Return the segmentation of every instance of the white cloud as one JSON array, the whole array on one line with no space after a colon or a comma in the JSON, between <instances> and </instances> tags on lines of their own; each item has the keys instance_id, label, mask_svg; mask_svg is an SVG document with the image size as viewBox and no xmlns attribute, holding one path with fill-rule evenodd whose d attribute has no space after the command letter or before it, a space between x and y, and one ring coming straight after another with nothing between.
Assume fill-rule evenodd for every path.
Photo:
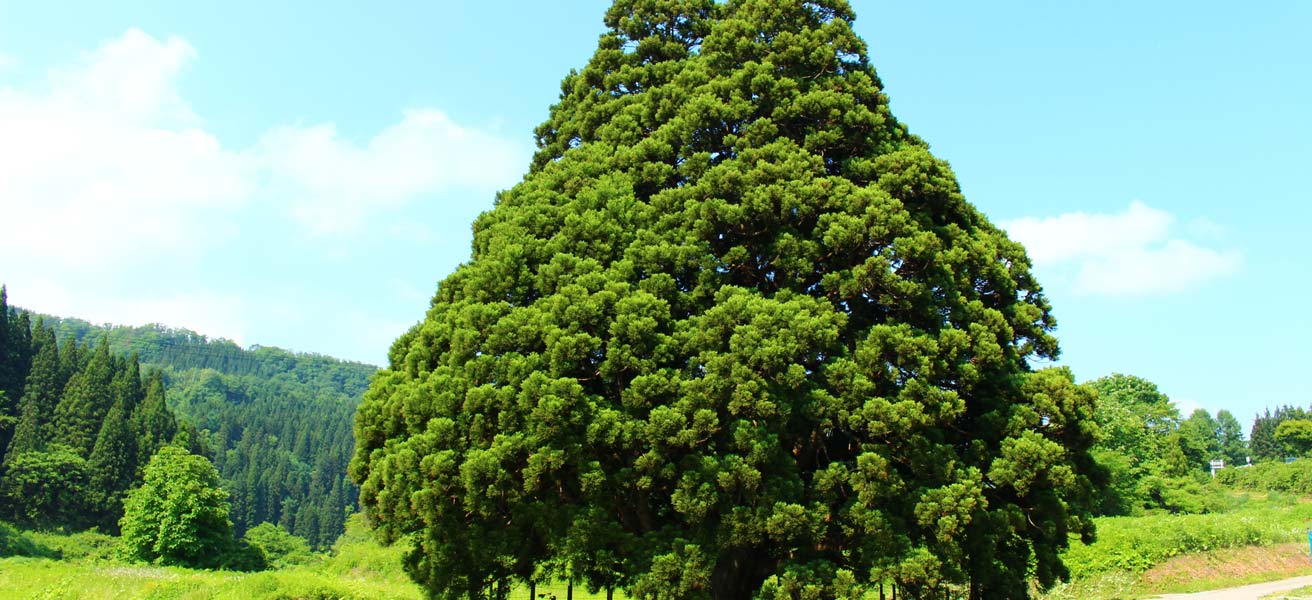
<instances>
[{"instance_id":1,"label":"white cloud","mask_svg":"<svg viewBox=\"0 0 1312 600\"><path fill-rule=\"evenodd\" d=\"M175 327L185 327L213 338L223 337L244 345L249 338L246 301L234 295L201 290L177 292L154 297L113 297L99 296L88 302L76 288L42 278L24 281L22 286L9 286L9 304L59 316L71 316L97 324L108 323L134 326L159 323Z\"/></svg>"},{"instance_id":2,"label":"white cloud","mask_svg":"<svg viewBox=\"0 0 1312 600\"><path fill-rule=\"evenodd\" d=\"M292 214L318 234L356 230L367 212L400 206L425 193L438 192L459 187L494 189L512 184L528 158L520 146L505 139L456 124L439 110L408 110L400 122L384 130L360 147L341 138L332 124L309 127L280 127L265 134L256 151L261 163L268 168L275 193L283 192L290 201Z\"/></svg>"},{"instance_id":3,"label":"white cloud","mask_svg":"<svg viewBox=\"0 0 1312 600\"><path fill-rule=\"evenodd\" d=\"M0 87L0 172L0 203L12 224L0 241L0 250L14 255L37 256L63 267L87 266L94 269L142 253L185 250L222 232L209 224L212 211L246 200L251 188L243 158L222 148L212 134L183 124L194 120L173 91L178 70L195 51L176 37L161 42L133 29L87 56L79 66L52 73L48 90L32 91Z\"/></svg>"},{"instance_id":4,"label":"white cloud","mask_svg":"<svg viewBox=\"0 0 1312 600\"><path fill-rule=\"evenodd\" d=\"M1002 223L1010 236L1026 245L1028 253L1037 268L1057 272L1073 279L1073 287L1079 293L1092 295L1125 296L1177 292L1204 281L1237 271L1242 261L1238 251L1209 248L1188 240L1173 236L1174 215L1135 201L1125 211L1115 214L1068 213L1054 217L1026 217Z\"/></svg>"},{"instance_id":5,"label":"white cloud","mask_svg":"<svg viewBox=\"0 0 1312 600\"><path fill-rule=\"evenodd\" d=\"M49 70L43 83L24 85L0 83L0 255L14 258L0 266L0 279L15 295L33 298L30 308L85 318L134 324L143 319L192 328L206 334L242 338L256 303L168 283L166 295L141 296L143 288L186 270L242 241L243 224L258 222L265 228L281 213L307 233L386 237L395 220L382 215L419 201L451 202L451 190L471 190L490 199L492 190L512 184L528 160L528 146L455 122L437 109L419 107L362 143L345 138L330 124L271 127L252 147L227 147L182 96L179 79L199 54L187 41L175 36L161 39L133 28L70 63ZM351 252L351 245L322 240L323 251ZM296 231L276 231L273 236L288 237ZM0 58L0 68L16 60Z\"/></svg>"}]
</instances>

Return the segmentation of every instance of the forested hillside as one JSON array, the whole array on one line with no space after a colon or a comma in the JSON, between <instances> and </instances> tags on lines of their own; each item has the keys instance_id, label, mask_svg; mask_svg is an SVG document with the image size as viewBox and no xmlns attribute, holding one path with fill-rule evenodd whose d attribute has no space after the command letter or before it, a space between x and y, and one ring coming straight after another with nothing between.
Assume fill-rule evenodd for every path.
<instances>
[{"instance_id":1,"label":"forested hillside","mask_svg":"<svg viewBox=\"0 0 1312 600\"><path fill-rule=\"evenodd\" d=\"M29 527L78 529L93 527L117 532L125 493L139 482L140 469L160 447L173 441L194 446L195 437L184 431L180 438L177 420L166 404L163 380L157 370L144 377L137 356L112 352L103 336L93 347L70 337L60 344L53 328L41 320L8 308L4 289L0 287L0 517Z\"/></svg>"},{"instance_id":2,"label":"forested hillside","mask_svg":"<svg viewBox=\"0 0 1312 600\"><path fill-rule=\"evenodd\" d=\"M345 516L353 509L359 491L346 477L345 471L353 446L351 420L357 403L375 367L312 354L299 354L273 347L242 348L229 340L213 339L189 330L153 325L136 327L97 325L81 320L10 310L17 337L39 319L49 331L48 338L65 340L59 348L81 348L83 353L135 357L123 360L153 378L179 422L196 427L194 445L215 463L232 498L232 521L237 535L262 522L275 523L323 548L342 533ZM18 412L16 399L7 414L17 423ZM14 427L0 427L5 443ZM11 398L21 397L22 389L4 392Z\"/></svg>"}]
</instances>

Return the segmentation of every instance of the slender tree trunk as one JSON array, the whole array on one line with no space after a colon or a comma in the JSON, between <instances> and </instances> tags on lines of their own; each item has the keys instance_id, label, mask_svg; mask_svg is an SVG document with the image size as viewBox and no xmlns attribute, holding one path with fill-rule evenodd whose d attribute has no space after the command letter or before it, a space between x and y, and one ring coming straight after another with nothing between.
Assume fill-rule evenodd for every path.
<instances>
[{"instance_id":1,"label":"slender tree trunk","mask_svg":"<svg viewBox=\"0 0 1312 600\"><path fill-rule=\"evenodd\" d=\"M573 596L573 590L572 581L567 583L567 600L572 600Z\"/></svg>"},{"instance_id":2,"label":"slender tree trunk","mask_svg":"<svg viewBox=\"0 0 1312 600\"><path fill-rule=\"evenodd\" d=\"M529 582L530 600L536 600L537 596L536 591L536 584L535 580L530 580Z\"/></svg>"}]
</instances>

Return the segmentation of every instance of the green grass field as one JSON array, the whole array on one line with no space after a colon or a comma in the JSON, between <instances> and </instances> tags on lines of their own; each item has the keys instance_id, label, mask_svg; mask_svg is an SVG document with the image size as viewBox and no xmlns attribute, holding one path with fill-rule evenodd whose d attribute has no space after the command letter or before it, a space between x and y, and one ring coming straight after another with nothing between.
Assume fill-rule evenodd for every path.
<instances>
[{"instance_id":1,"label":"green grass field","mask_svg":"<svg viewBox=\"0 0 1312 600\"><path fill-rule=\"evenodd\" d=\"M129 563L116 558L114 537L87 532L68 535L0 529L0 549L29 556L0 557L0 597L22 599L262 600L266 599L345 600L420 600L424 594L401 570L402 546L384 547L373 540L361 521L355 520L332 550L303 565L256 573L197 570ZM1157 515L1098 519L1098 541L1088 546L1075 542L1065 557L1075 579L1041 597L1050 600L1144 597L1155 593L1198 590L1276 578L1307 566L1307 548L1294 543L1304 539L1305 520L1312 517L1312 504L1296 501L1292 496L1244 497L1227 512L1204 515ZM566 599L565 585L538 585L538 600ZM606 596L575 587L573 597L579 600L598 600ZM529 599L528 589L514 589L510 598Z\"/></svg>"},{"instance_id":2,"label":"green grass field","mask_svg":"<svg viewBox=\"0 0 1312 600\"><path fill-rule=\"evenodd\" d=\"M417 600L423 598L422 590L403 573L400 560L406 549L400 546L384 547L373 540L361 521L352 519L345 534L329 553L305 564L272 571L250 573L198 570L131 563L116 558L114 537L89 531L68 535L39 532L21 532L0 523L0 550L29 555L0 558L0 597L6 599L69 600ZM540 599L565 599L568 593L564 584L539 584L536 590ZM581 587L574 587L573 598L580 600L605 599L605 593L591 595ZM530 598L527 587L513 590L510 598ZM615 598L625 597L617 591Z\"/></svg>"}]
</instances>

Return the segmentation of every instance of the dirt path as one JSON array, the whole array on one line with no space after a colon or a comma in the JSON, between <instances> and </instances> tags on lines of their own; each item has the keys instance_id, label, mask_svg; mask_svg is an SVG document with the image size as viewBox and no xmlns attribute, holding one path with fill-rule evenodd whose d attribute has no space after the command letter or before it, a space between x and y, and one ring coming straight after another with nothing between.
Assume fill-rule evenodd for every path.
<instances>
[{"instance_id":1,"label":"dirt path","mask_svg":"<svg viewBox=\"0 0 1312 600\"><path fill-rule=\"evenodd\" d=\"M1173 594L1158 596L1154 600L1256 600L1268 595L1292 590L1312 585L1312 575L1293 578L1233 588L1186 594Z\"/></svg>"}]
</instances>

